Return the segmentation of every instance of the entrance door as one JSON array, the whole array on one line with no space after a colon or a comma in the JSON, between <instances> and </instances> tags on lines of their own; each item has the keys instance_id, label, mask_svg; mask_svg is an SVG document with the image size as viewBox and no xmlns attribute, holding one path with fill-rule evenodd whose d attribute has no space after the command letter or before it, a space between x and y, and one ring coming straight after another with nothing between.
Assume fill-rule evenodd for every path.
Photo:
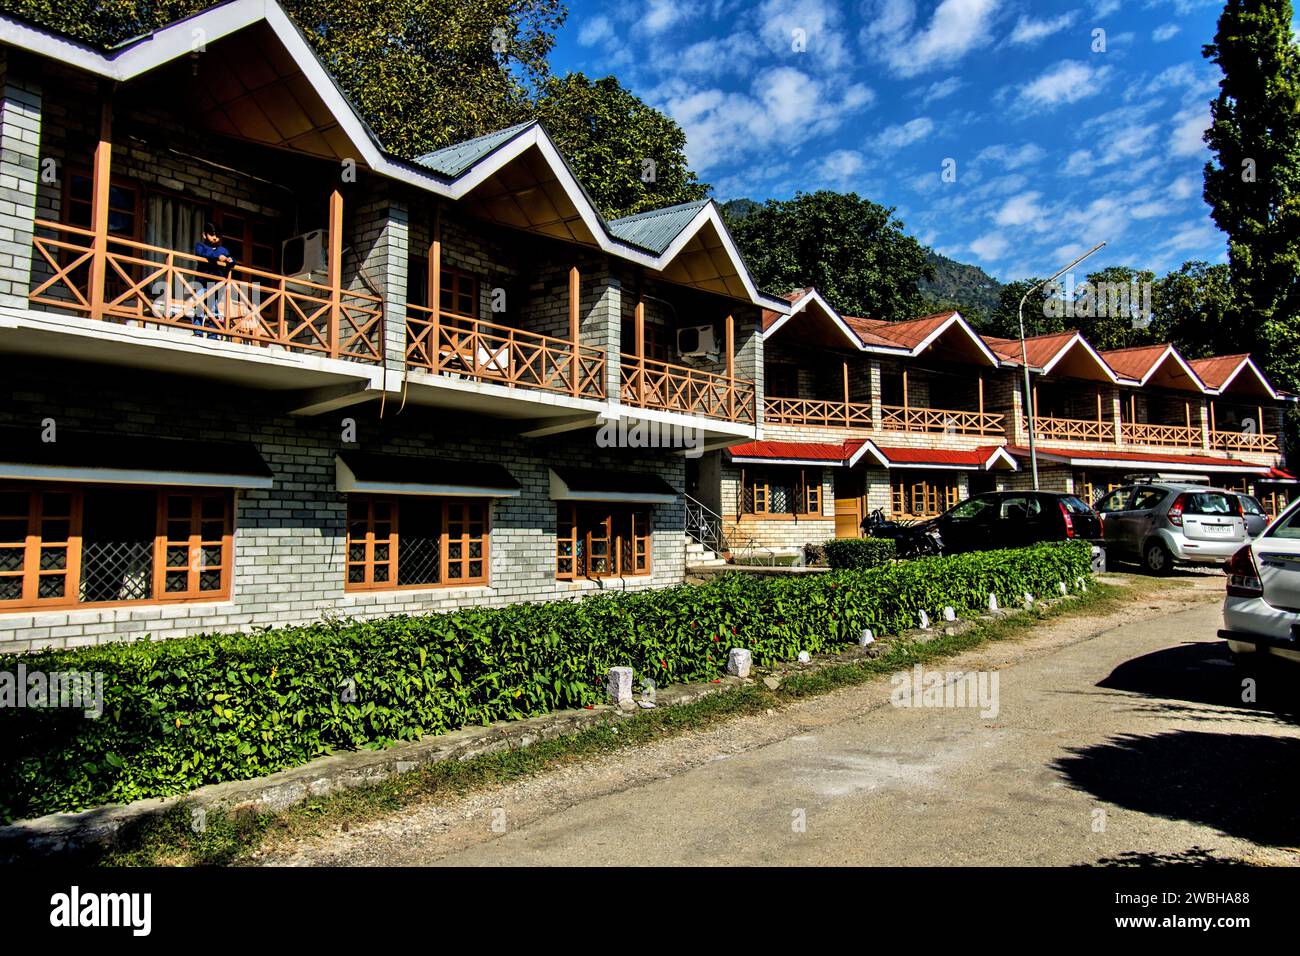
<instances>
[{"instance_id":1,"label":"entrance door","mask_svg":"<svg viewBox=\"0 0 1300 956\"><path fill-rule=\"evenodd\" d=\"M835 470L834 477L835 505L835 538L856 538L861 536L862 508L862 472L845 469Z\"/></svg>"}]
</instances>

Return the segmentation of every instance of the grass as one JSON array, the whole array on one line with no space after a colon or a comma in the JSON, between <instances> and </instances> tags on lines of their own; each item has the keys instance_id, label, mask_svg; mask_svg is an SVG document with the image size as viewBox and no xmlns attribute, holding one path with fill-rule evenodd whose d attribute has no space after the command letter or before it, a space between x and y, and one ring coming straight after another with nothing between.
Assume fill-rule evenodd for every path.
<instances>
[{"instance_id":1,"label":"grass","mask_svg":"<svg viewBox=\"0 0 1300 956\"><path fill-rule=\"evenodd\" d=\"M200 829L193 826L192 810L182 805L161 816L149 818L122 835L119 847L89 861L111 866L234 865L261 846L372 819L425 801L442 799L506 784L565 765L626 750L743 716L757 714L844 687L861 684L916 664L950 657L977 646L1022 635L1044 620L1103 615L1162 591L1187 584L1176 579L1134 578L1126 587L1094 584L1088 593L1046 609L993 621L980 621L976 627L953 635L940 634L925 644L892 643L884 655L788 675L774 692L760 682L731 689L678 706L640 712L607 724L527 747L428 765L364 788L340 791L276 813L234 815L218 810L207 810Z\"/></svg>"}]
</instances>

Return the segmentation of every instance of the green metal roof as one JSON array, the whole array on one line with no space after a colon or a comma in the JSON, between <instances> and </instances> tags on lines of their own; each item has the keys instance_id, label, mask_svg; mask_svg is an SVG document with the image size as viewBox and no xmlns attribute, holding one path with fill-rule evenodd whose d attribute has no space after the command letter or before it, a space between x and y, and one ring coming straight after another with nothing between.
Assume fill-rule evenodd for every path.
<instances>
[{"instance_id":1,"label":"green metal roof","mask_svg":"<svg viewBox=\"0 0 1300 956\"><path fill-rule=\"evenodd\" d=\"M415 163L440 174L454 178L460 175L484 158L525 130L534 125L536 121L529 121L433 151L417 158Z\"/></svg>"},{"instance_id":2,"label":"green metal roof","mask_svg":"<svg viewBox=\"0 0 1300 956\"><path fill-rule=\"evenodd\" d=\"M707 204L710 200L701 200L637 214L609 222L608 229L613 237L660 255Z\"/></svg>"}]
</instances>

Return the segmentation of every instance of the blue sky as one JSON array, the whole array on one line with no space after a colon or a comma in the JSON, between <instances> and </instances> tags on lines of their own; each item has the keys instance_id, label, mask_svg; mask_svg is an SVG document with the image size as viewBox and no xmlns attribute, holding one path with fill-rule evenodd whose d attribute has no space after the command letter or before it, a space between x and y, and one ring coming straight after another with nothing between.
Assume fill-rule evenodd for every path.
<instances>
[{"instance_id":1,"label":"blue sky","mask_svg":"<svg viewBox=\"0 0 1300 956\"><path fill-rule=\"evenodd\" d=\"M1201 168L1209 155L1201 140L1219 73L1200 53L1212 38L1222 0L1016 0L867 0L855 4L820 0L629 0L616 4L569 0L570 14L551 60L554 70L615 75L642 98L674 117L688 133L688 159L719 198L781 198L820 188L855 192L896 209L909 232L949 257L979 265L1003 281L1051 272L1099 240L1109 242L1086 266L1127 265L1163 273L1189 259L1224 261L1225 244L1201 198ZM955 182L943 182L944 161L955 161Z\"/></svg>"}]
</instances>

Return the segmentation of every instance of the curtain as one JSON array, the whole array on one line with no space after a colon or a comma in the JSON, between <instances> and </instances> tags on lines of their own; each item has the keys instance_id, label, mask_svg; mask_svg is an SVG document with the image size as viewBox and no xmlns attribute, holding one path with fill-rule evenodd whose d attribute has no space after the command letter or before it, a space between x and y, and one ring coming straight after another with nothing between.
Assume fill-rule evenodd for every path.
<instances>
[{"instance_id":1,"label":"curtain","mask_svg":"<svg viewBox=\"0 0 1300 956\"><path fill-rule=\"evenodd\" d=\"M177 251L186 255L176 258L177 265L192 269L195 264L190 258L199 239L207 213L206 207L169 195L150 193L147 198L144 242L150 246ZM187 297L186 288L178 278L173 280L172 297L174 303L183 303ZM159 262L163 261L163 255L151 252L146 258ZM157 301L162 299L165 288L151 290ZM191 286L193 277L187 277Z\"/></svg>"}]
</instances>

